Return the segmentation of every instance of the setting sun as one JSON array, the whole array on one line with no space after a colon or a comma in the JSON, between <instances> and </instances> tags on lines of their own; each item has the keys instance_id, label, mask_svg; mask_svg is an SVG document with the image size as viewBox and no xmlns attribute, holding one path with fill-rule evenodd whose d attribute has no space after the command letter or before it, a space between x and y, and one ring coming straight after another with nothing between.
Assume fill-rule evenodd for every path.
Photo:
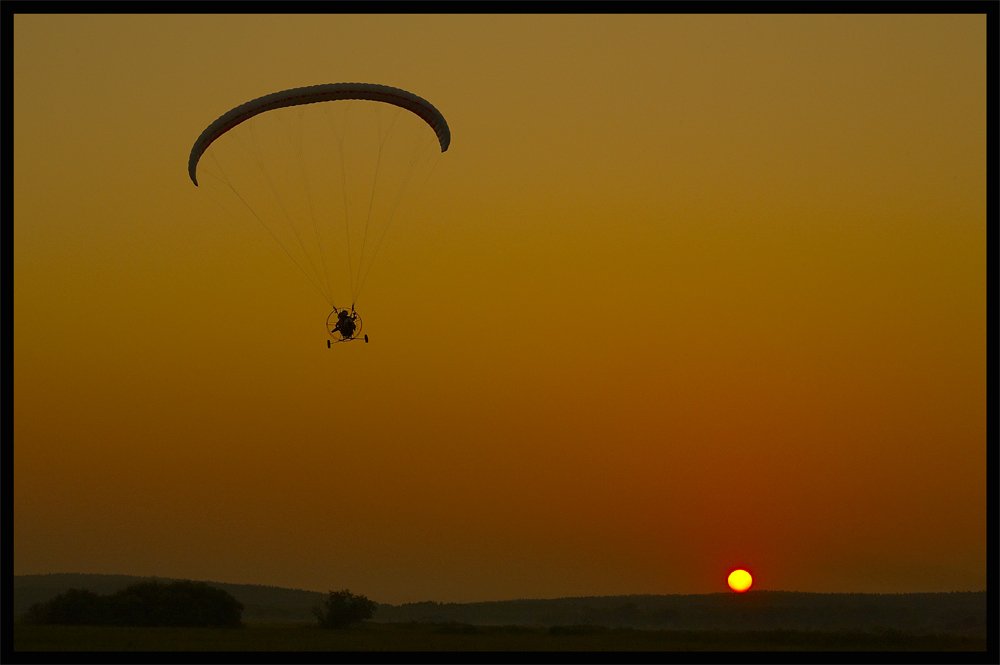
<instances>
[{"instance_id":1,"label":"setting sun","mask_svg":"<svg viewBox=\"0 0 1000 665\"><path fill-rule=\"evenodd\" d=\"M742 593L748 591L752 584L753 580L749 572L743 569L736 569L729 574L728 580L728 584L731 589L738 593Z\"/></svg>"}]
</instances>

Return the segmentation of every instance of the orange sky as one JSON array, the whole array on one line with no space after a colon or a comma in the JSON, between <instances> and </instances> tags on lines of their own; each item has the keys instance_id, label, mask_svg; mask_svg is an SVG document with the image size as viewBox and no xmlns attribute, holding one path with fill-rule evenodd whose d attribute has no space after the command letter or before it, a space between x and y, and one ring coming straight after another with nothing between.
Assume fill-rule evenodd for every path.
<instances>
[{"instance_id":1,"label":"orange sky","mask_svg":"<svg viewBox=\"0 0 1000 665\"><path fill-rule=\"evenodd\" d=\"M14 572L124 573L353 591L382 602L724 591L730 567L747 566L758 588L846 593L985 589L986 18L973 15L347 15L293 16L17 15L14 21ZM358 303L373 343L326 347L322 324L330 308L254 219L227 211L186 177L187 151L206 124L242 101L280 89L341 80L397 85L431 100L447 118L454 138L420 193L401 209Z\"/></svg>"}]
</instances>

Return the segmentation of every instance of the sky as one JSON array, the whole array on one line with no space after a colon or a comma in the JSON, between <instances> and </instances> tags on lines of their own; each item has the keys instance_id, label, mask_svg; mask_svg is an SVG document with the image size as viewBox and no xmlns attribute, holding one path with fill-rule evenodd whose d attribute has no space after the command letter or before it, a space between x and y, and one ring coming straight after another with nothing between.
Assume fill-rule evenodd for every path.
<instances>
[{"instance_id":1,"label":"sky","mask_svg":"<svg viewBox=\"0 0 1000 665\"><path fill-rule=\"evenodd\" d=\"M162 576L361 593L378 602L467 601L599 595L721 593L734 567L750 569L757 589L821 592L981 591L986 585L986 23L983 15L34 15L14 16L14 573L81 572ZM328 302L259 220L186 175L190 146L211 120L244 101L285 88L351 80L398 86L429 100L449 121L452 144L399 206L356 304L371 342L326 345ZM328 146L306 128L304 146Z\"/></svg>"}]
</instances>

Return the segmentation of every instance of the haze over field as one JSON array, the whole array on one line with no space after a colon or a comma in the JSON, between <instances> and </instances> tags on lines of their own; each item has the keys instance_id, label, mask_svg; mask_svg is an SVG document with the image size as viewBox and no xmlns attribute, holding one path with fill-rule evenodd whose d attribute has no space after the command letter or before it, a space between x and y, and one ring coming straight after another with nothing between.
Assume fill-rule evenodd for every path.
<instances>
[{"instance_id":1,"label":"haze over field","mask_svg":"<svg viewBox=\"0 0 1000 665\"><path fill-rule=\"evenodd\" d=\"M384 603L717 592L735 566L752 571L756 590L855 593L982 591L986 585L986 21L982 15L21 15L14 16L14 547L14 573L84 572L217 580L319 590L347 588ZM416 193L401 205L357 303L372 342L326 347L322 326L331 308L256 220L188 180L188 151L206 125L236 104L287 87L358 81L398 86L428 99L447 118L453 141Z\"/></svg>"}]
</instances>

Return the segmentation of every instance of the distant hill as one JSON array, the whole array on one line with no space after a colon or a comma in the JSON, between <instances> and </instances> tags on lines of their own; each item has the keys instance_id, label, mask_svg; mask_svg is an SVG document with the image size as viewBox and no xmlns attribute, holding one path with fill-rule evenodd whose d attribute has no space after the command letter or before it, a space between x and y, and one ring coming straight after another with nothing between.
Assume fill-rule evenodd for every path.
<instances>
[{"instance_id":1,"label":"distant hill","mask_svg":"<svg viewBox=\"0 0 1000 665\"><path fill-rule=\"evenodd\" d=\"M932 633L986 636L986 592L890 594L828 594L764 591L752 591L746 594L641 595L459 603L422 602L399 605L380 604L373 620L386 623L407 622L461 623L479 625L575 626L598 626L674 630L794 630ZM230 593L244 604L244 621L291 622L313 622L311 608L322 601L322 592L268 586L207 582ZM21 614L33 603L42 602L70 588L84 588L106 595L140 580L174 581L170 578L145 578L121 575L52 574L14 576L14 614Z\"/></svg>"},{"instance_id":2,"label":"distant hill","mask_svg":"<svg viewBox=\"0 0 1000 665\"><path fill-rule=\"evenodd\" d=\"M986 636L986 592L894 594L826 594L768 591L752 591L746 594L723 593L696 595L641 595L447 604L429 602L380 607L375 619L384 622L458 622L472 624L554 626L595 626L671 630L773 630L938 633Z\"/></svg>"}]
</instances>

